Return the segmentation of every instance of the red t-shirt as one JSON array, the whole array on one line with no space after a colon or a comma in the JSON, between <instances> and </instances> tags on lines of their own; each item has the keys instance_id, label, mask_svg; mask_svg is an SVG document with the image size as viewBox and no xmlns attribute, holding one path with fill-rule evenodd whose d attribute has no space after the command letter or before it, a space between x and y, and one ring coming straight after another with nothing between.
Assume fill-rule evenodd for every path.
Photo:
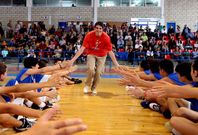
<instances>
[{"instance_id":1,"label":"red t-shirt","mask_svg":"<svg viewBox=\"0 0 198 135\"><path fill-rule=\"evenodd\" d=\"M99 57L101 57L106 56L108 52L112 50L112 45L110 39L110 38L104 31L100 37L98 36L96 36L95 31L90 31L92 32L87 33L83 42L83 45L86 49L87 54L90 54L95 55Z\"/></svg>"}]
</instances>

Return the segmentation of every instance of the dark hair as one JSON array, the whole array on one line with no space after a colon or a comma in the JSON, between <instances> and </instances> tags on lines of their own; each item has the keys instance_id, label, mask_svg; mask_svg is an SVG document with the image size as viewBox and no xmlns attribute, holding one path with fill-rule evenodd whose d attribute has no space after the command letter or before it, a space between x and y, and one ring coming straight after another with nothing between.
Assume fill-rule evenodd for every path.
<instances>
[{"instance_id":1,"label":"dark hair","mask_svg":"<svg viewBox=\"0 0 198 135\"><path fill-rule=\"evenodd\" d=\"M25 57L24 63L24 67L27 68L32 68L34 65L35 67L37 63L38 65L38 59L33 57L27 57L26 59Z\"/></svg>"},{"instance_id":2,"label":"dark hair","mask_svg":"<svg viewBox=\"0 0 198 135\"><path fill-rule=\"evenodd\" d=\"M198 72L198 59L196 59L192 65L193 69L193 70L197 70Z\"/></svg>"},{"instance_id":3,"label":"dark hair","mask_svg":"<svg viewBox=\"0 0 198 135\"><path fill-rule=\"evenodd\" d=\"M174 66L172 61L165 59L161 61L160 61L159 65L160 69L162 69L168 74L170 74L174 72Z\"/></svg>"},{"instance_id":4,"label":"dark hair","mask_svg":"<svg viewBox=\"0 0 198 135\"><path fill-rule=\"evenodd\" d=\"M147 60L142 60L140 64L140 67L143 68L144 72L146 70L149 70L149 65Z\"/></svg>"},{"instance_id":5,"label":"dark hair","mask_svg":"<svg viewBox=\"0 0 198 135\"><path fill-rule=\"evenodd\" d=\"M54 60L54 64L55 64L59 61L64 61L60 58L55 58Z\"/></svg>"},{"instance_id":6,"label":"dark hair","mask_svg":"<svg viewBox=\"0 0 198 135\"><path fill-rule=\"evenodd\" d=\"M183 77L184 76L185 77L190 81L192 81L191 72L191 63L190 63L185 62L178 64L175 69L175 70L179 75Z\"/></svg>"},{"instance_id":7,"label":"dark hair","mask_svg":"<svg viewBox=\"0 0 198 135\"><path fill-rule=\"evenodd\" d=\"M104 25L102 22L96 22L95 25L95 27L98 25L102 27L103 29Z\"/></svg>"},{"instance_id":8,"label":"dark hair","mask_svg":"<svg viewBox=\"0 0 198 135\"><path fill-rule=\"evenodd\" d=\"M157 60L149 60L149 67L151 72L154 73L159 73L159 61Z\"/></svg>"},{"instance_id":9,"label":"dark hair","mask_svg":"<svg viewBox=\"0 0 198 135\"><path fill-rule=\"evenodd\" d=\"M42 68L47 66L48 62L47 60L43 59L42 59L38 61L39 68Z\"/></svg>"},{"instance_id":10,"label":"dark hair","mask_svg":"<svg viewBox=\"0 0 198 135\"><path fill-rule=\"evenodd\" d=\"M7 66L2 62L0 62L0 75L4 74L6 72Z\"/></svg>"}]
</instances>

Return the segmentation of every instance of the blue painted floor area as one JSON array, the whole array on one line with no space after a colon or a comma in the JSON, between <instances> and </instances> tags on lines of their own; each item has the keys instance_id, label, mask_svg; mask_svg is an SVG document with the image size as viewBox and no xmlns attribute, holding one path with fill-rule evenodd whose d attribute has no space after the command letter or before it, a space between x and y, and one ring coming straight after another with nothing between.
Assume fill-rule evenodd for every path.
<instances>
[{"instance_id":1,"label":"blue painted floor area","mask_svg":"<svg viewBox=\"0 0 198 135\"><path fill-rule=\"evenodd\" d=\"M105 74L101 76L103 77L101 78L121 78L121 76L119 75L114 75L110 74L110 75ZM86 78L86 74L71 74L71 77L78 78ZM8 76L12 77L16 77L17 74L8 74Z\"/></svg>"},{"instance_id":2,"label":"blue painted floor area","mask_svg":"<svg viewBox=\"0 0 198 135\"><path fill-rule=\"evenodd\" d=\"M119 75L108 75L104 74L103 76L102 74L102 78L121 78L121 76ZM86 78L86 74L72 74L71 77L73 77L76 78L74 77L79 78Z\"/></svg>"}]
</instances>

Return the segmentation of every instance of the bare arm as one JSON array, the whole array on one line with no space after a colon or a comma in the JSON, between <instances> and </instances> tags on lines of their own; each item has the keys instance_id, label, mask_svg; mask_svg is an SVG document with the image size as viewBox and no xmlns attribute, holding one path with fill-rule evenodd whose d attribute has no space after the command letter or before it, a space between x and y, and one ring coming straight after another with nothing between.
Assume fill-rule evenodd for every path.
<instances>
[{"instance_id":1,"label":"bare arm","mask_svg":"<svg viewBox=\"0 0 198 135\"><path fill-rule=\"evenodd\" d=\"M181 117L172 117L170 123L171 121L171 126L179 132L180 134L185 135L197 135L198 133L197 123L194 122L188 119Z\"/></svg>"},{"instance_id":2,"label":"bare arm","mask_svg":"<svg viewBox=\"0 0 198 135\"><path fill-rule=\"evenodd\" d=\"M189 86L180 86L178 90L177 88L177 94L178 92L177 96L179 97L188 98L198 98L198 88L193 87Z\"/></svg>"},{"instance_id":3,"label":"bare arm","mask_svg":"<svg viewBox=\"0 0 198 135\"><path fill-rule=\"evenodd\" d=\"M28 70L25 74L27 75L40 74L48 73L52 71L61 69L59 65L54 65L52 66L48 66L43 68L37 69L28 69Z\"/></svg>"},{"instance_id":4,"label":"bare arm","mask_svg":"<svg viewBox=\"0 0 198 135\"><path fill-rule=\"evenodd\" d=\"M28 75L39 74L43 74L56 70L64 69L68 67L68 62L66 61L64 61L62 62L57 65L49 66L38 69L31 69L27 70L27 73L26 71L24 75Z\"/></svg>"},{"instance_id":5,"label":"bare arm","mask_svg":"<svg viewBox=\"0 0 198 135\"><path fill-rule=\"evenodd\" d=\"M119 65L116 59L115 54L111 51L110 50L109 55L111 58L113 62L116 67L119 66Z\"/></svg>"},{"instance_id":6,"label":"bare arm","mask_svg":"<svg viewBox=\"0 0 198 135\"><path fill-rule=\"evenodd\" d=\"M1 114L6 113L12 114L21 115L28 117L31 117L38 118L42 115L42 111L38 110L36 110L25 107L13 104L5 103L0 103L0 112Z\"/></svg>"},{"instance_id":7,"label":"bare arm","mask_svg":"<svg viewBox=\"0 0 198 135\"><path fill-rule=\"evenodd\" d=\"M167 85L163 85L152 87L154 88L150 91L157 97L166 97L181 98L198 98L198 88L192 87L191 85L179 86L171 84L165 84Z\"/></svg>"},{"instance_id":8,"label":"bare arm","mask_svg":"<svg viewBox=\"0 0 198 135\"><path fill-rule=\"evenodd\" d=\"M0 87L0 94L10 93L23 92L24 92L37 89L39 88L50 87L55 87L59 85L61 83L62 83L59 78L60 77L51 77L53 78L48 81L49 82L34 83L18 84L13 86L7 87Z\"/></svg>"},{"instance_id":9,"label":"bare arm","mask_svg":"<svg viewBox=\"0 0 198 135\"><path fill-rule=\"evenodd\" d=\"M71 60L71 64L73 64L80 55L84 52L85 48L83 45L79 50Z\"/></svg>"},{"instance_id":10,"label":"bare arm","mask_svg":"<svg viewBox=\"0 0 198 135\"><path fill-rule=\"evenodd\" d=\"M44 92L28 92L18 93L14 94L15 98L18 97L20 97L28 99L36 98L44 96L46 96L50 98L53 98L57 96L57 92L55 91L48 91Z\"/></svg>"},{"instance_id":11,"label":"bare arm","mask_svg":"<svg viewBox=\"0 0 198 135\"><path fill-rule=\"evenodd\" d=\"M137 73L140 78L145 80L148 81L156 81L156 79L153 74L150 74L148 75L143 72L139 72Z\"/></svg>"},{"instance_id":12,"label":"bare arm","mask_svg":"<svg viewBox=\"0 0 198 135\"><path fill-rule=\"evenodd\" d=\"M40 83L36 83L28 84L18 84L14 86L6 87L0 87L0 94L10 93L17 92L23 92L33 90L40 88L47 87L51 87L48 83L44 82Z\"/></svg>"}]
</instances>

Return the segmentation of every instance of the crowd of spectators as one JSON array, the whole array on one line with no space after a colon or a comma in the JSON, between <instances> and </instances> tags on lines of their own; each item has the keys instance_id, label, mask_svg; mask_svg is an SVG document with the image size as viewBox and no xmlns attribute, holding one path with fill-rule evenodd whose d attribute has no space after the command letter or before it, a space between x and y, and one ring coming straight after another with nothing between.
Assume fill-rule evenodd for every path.
<instances>
[{"instance_id":1,"label":"crowd of spectators","mask_svg":"<svg viewBox=\"0 0 198 135\"><path fill-rule=\"evenodd\" d=\"M150 57L158 59L175 59L179 61L187 60L198 57L198 32L191 32L191 31L186 24L183 29L182 31L179 25L176 30L171 26L167 31L165 26L163 26L159 23L153 32L149 27L144 28L136 24L131 24L128 26L126 22L119 26L114 25L112 26L106 23L104 30L110 36L113 45L114 51L117 55L118 59L127 60L133 64L133 60L139 61ZM32 23L29 27L18 21L14 26L11 20L7 23L7 27L4 31L0 22L0 40L1 54L4 59L7 57L18 57L20 63L24 57L29 57L27 56L38 57L44 57L48 59L58 58L71 59L74 54L78 51L82 44L84 36L86 35L86 33L94 29L93 23L87 23L71 22L67 27L63 28L57 27L57 28L53 25L48 29L46 29L44 22ZM79 58L79 62L85 61L86 52ZM127 55L124 59L122 55Z\"/></svg>"}]
</instances>

